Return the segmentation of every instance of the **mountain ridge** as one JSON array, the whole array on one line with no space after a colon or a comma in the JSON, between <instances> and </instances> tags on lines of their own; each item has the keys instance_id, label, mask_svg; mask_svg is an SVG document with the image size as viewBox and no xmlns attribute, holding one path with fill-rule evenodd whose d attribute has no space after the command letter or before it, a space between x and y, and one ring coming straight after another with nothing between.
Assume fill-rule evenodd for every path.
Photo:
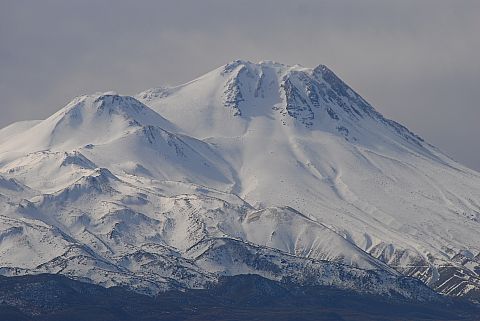
<instances>
[{"instance_id":1,"label":"mountain ridge","mask_svg":"<svg viewBox=\"0 0 480 321\"><path fill-rule=\"evenodd\" d=\"M236 320L267 319L288 320L301 318L303 320L393 320L405 319L426 320L472 320L478 313L478 308L467 302L440 297L438 302L420 302L371 295L365 296L324 286L302 287L291 284L283 284L254 275L242 275L222 278L217 284L213 284L206 289L192 289L184 291L169 291L153 297L137 294L120 287L105 288L68 279L59 275L40 275L5 278L0 276L0 283L2 287L0 313L3 318L14 321L47 320L63 320L74 315L77 319L102 320L171 320L208 320L229 319ZM55 293L46 297L43 293ZM26 288L30 291L21 291Z\"/></svg>"}]
</instances>

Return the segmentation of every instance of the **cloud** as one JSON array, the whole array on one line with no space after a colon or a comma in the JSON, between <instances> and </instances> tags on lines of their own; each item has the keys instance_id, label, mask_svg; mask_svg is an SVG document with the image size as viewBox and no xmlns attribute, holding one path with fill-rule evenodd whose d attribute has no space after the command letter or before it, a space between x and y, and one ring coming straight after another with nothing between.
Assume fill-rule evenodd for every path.
<instances>
[{"instance_id":1,"label":"cloud","mask_svg":"<svg viewBox=\"0 0 480 321\"><path fill-rule=\"evenodd\" d=\"M127 1L123 0L43 1L3 1L0 5L0 93L2 97L0 127L21 119L44 118L65 105L72 97L86 93L112 89L122 93L131 94L153 86L185 82L229 61L239 58L255 61L266 59L308 66L326 64L384 114L404 124L463 163L480 170L480 149L476 140L480 135L480 110L477 93L480 82L480 38L477 33L480 28L480 1L409 0L401 1L346 0L318 1L313 0L239 1L212 0L194 1Z\"/></svg>"}]
</instances>

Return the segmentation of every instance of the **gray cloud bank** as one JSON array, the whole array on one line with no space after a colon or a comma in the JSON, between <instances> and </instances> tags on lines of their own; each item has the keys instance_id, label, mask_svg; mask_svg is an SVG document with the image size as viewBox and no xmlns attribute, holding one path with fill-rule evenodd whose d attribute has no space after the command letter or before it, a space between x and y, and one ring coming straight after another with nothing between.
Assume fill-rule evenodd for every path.
<instances>
[{"instance_id":1,"label":"gray cloud bank","mask_svg":"<svg viewBox=\"0 0 480 321\"><path fill-rule=\"evenodd\" d=\"M190 80L218 66L238 58L256 61L267 59L290 64L300 64L313 67L321 63L326 64L385 115L402 123L468 166L480 170L480 106L478 94L480 90L480 1L405 0L399 1L372 0L298 1L285 0L269 1L215 1L211 0L173 1L76 0L48 1L0 0L0 128L17 120L45 118L63 106L74 96L99 91L115 90L128 95L157 85L174 85Z\"/></svg>"}]
</instances>

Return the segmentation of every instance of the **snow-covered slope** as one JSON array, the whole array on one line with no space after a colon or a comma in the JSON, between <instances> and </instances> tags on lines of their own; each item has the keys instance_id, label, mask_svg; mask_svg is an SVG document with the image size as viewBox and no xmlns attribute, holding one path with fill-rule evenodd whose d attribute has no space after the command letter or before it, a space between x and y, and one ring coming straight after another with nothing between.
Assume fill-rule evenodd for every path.
<instances>
[{"instance_id":1,"label":"snow-covered slope","mask_svg":"<svg viewBox=\"0 0 480 321\"><path fill-rule=\"evenodd\" d=\"M78 97L54 115L26 130L13 134L3 143L0 164L3 172L8 172L21 179L28 185L44 192L53 192L68 185L84 175L86 171L99 167L107 167L118 172L135 175L145 175L160 179L168 179L188 182L193 180L214 187L220 184L227 184L231 181L229 167L219 156L214 153L209 145L193 138L174 134L175 126L155 112L132 97L114 95L108 93Z\"/></svg>"},{"instance_id":2,"label":"snow-covered slope","mask_svg":"<svg viewBox=\"0 0 480 321\"><path fill-rule=\"evenodd\" d=\"M418 277L445 292L455 294L477 288L480 244L480 174L458 164L400 124L387 120L327 68L323 65L313 69L267 62L256 64L243 61L236 61L182 86L163 90L164 95L154 96L155 89L139 94L138 98L176 124L183 133L203 139L213 145L235 169L237 176L231 191L257 207L274 206L290 206L312 220L328 227L359 248L404 273Z\"/></svg>"},{"instance_id":3,"label":"snow-covered slope","mask_svg":"<svg viewBox=\"0 0 480 321\"><path fill-rule=\"evenodd\" d=\"M255 273L273 279L304 284L325 284L374 293L396 292L408 297L426 298L431 294L419 284L402 279L402 274L418 278L440 292L455 295L480 295L480 174L460 165L401 125L385 118L323 65L313 69L267 62L234 61L180 87L151 89L132 97L109 93L78 97L47 120L14 124L0 131L0 232L1 270L3 274L53 272L106 285L125 285L150 293L169 288L206 286L220 275Z\"/></svg>"}]
</instances>

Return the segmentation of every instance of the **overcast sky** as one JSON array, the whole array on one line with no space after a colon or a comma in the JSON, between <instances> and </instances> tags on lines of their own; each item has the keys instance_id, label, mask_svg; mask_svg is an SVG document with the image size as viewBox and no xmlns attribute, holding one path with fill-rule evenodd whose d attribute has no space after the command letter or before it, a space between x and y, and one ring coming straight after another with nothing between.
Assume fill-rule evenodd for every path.
<instances>
[{"instance_id":1,"label":"overcast sky","mask_svg":"<svg viewBox=\"0 0 480 321\"><path fill-rule=\"evenodd\" d=\"M402 123L467 166L480 170L480 1L404 0L295 1L291 0L264 1L192 0L157 1L45 0L0 0L0 128L17 120L45 118L60 108L76 95L111 90L124 94L133 94L153 86L181 84L234 59L245 59L253 61L270 60L313 67L319 64L326 64L384 115Z\"/></svg>"}]
</instances>

